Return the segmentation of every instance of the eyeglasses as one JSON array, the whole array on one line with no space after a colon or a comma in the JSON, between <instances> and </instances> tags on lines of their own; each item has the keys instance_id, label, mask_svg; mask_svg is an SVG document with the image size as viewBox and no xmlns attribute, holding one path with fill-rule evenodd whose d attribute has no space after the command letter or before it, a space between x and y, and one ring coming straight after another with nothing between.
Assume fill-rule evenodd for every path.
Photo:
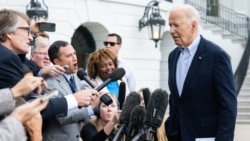
<instances>
[{"instance_id":1,"label":"eyeglasses","mask_svg":"<svg viewBox=\"0 0 250 141\"><path fill-rule=\"evenodd\" d=\"M46 56L49 54L45 52L33 52L33 53L41 55Z\"/></svg>"},{"instance_id":2,"label":"eyeglasses","mask_svg":"<svg viewBox=\"0 0 250 141\"><path fill-rule=\"evenodd\" d=\"M30 27L16 27L19 29L25 30L29 36L30 32Z\"/></svg>"},{"instance_id":3,"label":"eyeglasses","mask_svg":"<svg viewBox=\"0 0 250 141\"><path fill-rule=\"evenodd\" d=\"M119 43L113 42L109 42L105 41L103 42L106 47L109 43L110 45L111 46L115 46L117 44L121 44Z\"/></svg>"}]
</instances>

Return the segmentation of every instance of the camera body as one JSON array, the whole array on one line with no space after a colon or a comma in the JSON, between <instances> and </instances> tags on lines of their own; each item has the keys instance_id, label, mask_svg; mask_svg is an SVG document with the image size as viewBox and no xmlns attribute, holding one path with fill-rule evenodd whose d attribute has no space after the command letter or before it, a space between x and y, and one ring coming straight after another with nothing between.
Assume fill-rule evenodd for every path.
<instances>
[{"instance_id":1,"label":"camera body","mask_svg":"<svg viewBox=\"0 0 250 141\"><path fill-rule=\"evenodd\" d=\"M45 23L40 23L39 26L39 30L42 31L55 32L56 28L56 24L55 23L43 22Z\"/></svg>"}]
</instances>

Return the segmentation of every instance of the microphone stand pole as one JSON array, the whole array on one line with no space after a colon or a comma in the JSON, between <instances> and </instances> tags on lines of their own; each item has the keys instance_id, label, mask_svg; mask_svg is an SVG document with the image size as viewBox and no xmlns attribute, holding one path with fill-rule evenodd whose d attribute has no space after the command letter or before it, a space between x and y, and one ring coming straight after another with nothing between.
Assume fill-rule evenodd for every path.
<instances>
[{"instance_id":1,"label":"microphone stand pole","mask_svg":"<svg viewBox=\"0 0 250 141\"><path fill-rule=\"evenodd\" d=\"M124 124L122 125L121 125L118 131L112 141L119 141L120 138L121 140L121 138L123 134L124 133L122 133L126 125Z\"/></svg>"}]
</instances>

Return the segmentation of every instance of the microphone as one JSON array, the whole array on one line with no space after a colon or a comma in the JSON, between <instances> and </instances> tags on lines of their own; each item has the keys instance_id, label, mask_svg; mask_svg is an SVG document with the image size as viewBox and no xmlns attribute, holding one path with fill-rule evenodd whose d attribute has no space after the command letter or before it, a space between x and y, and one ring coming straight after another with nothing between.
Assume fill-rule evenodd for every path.
<instances>
[{"instance_id":1,"label":"microphone","mask_svg":"<svg viewBox=\"0 0 250 141\"><path fill-rule=\"evenodd\" d=\"M111 82L114 81L116 81L122 78L125 74L125 70L122 68L118 68L112 72L109 76L109 78L105 80L102 84L95 88L95 90L100 91L102 89Z\"/></svg>"},{"instance_id":2,"label":"microphone","mask_svg":"<svg viewBox=\"0 0 250 141\"><path fill-rule=\"evenodd\" d=\"M138 105L140 104L140 97L138 93L136 92L132 92L126 97L125 102L123 106L122 111L120 115L119 121L119 125L120 127L115 136L113 139L113 141L118 141L124 133L125 129L128 124L130 116L130 114L133 108Z\"/></svg>"},{"instance_id":3,"label":"microphone","mask_svg":"<svg viewBox=\"0 0 250 141\"><path fill-rule=\"evenodd\" d=\"M123 82L120 82L119 90L118 101L119 99L120 109L122 109L125 98L126 92L126 86L125 82L121 81Z\"/></svg>"},{"instance_id":4,"label":"microphone","mask_svg":"<svg viewBox=\"0 0 250 141\"><path fill-rule=\"evenodd\" d=\"M95 88L95 85L93 83L87 76L87 74L83 69L79 69L77 72L77 77L78 75L79 79L84 80L93 88L94 88L96 89L94 90L100 91L102 89L111 82L113 81L117 81L117 80L122 78L125 74L125 70L122 68L118 68L112 72L107 80L106 80L99 86ZM104 95L100 97L100 99L105 105L109 105L113 102L111 98L106 94L104 94Z\"/></svg>"},{"instance_id":5,"label":"microphone","mask_svg":"<svg viewBox=\"0 0 250 141\"><path fill-rule=\"evenodd\" d=\"M88 77L86 72L81 68L77 71L77 76L78 76L80 80L85 80L89 85L90 86L93 88L95 88L95 84L93 84L93 83Z\"/></svg>"},{"instance_id":6,"label":"microphone","mask_svg":"<svg viewBox=\"0 0 250 141\"><path fill-rule=\"evenodd\" d=\"M143 140L144 141L151 141L154 136L153 137L152 133L155 133L157 128L160 127L164 118L164 117L168 103L168 95L166 91L159 88L154 91L150 97L148 103L146 110L145 126L143 128L131 141Z\"/></svg>"},{"instance_id":7,"label":"microphone","mask_svg":"<svg viewBox=\"0 0 250 141\"><path fill-rule=\"evenodd\" d=\"M142 91L144 101L145 105L146 108L147 106L147 104L151 94L149 88L143 88Z\"/></svg>"},{"instance_id":8,"label":"microphone","mask_svg":"<svg viewBox=\"0 0 250 141\"><path fill-rule=\"evenodd\" d=\"M150 97L149 100L147 107L146 118L145 123L148 125L154 127L152 128L156 128L160 127L161 124L165 114L168 103L168 95L166 91L159 88L154 91Z\"/></svg>"},{"instance_id":9,"label":"microphone","mask_svg":"<svg viewBox=\"0 0 250 141\"><path fill-rule=\"evenodd\" d=\"M130 140L136 136L139 132L139 130L143 127L145 119L144 116L145 118L146 112L145 107L140 105L136 105L138 106L134 107L131 113L128 126L127 131L126 137L126 141L132 141Z\"/></svg>"}]
</instances>

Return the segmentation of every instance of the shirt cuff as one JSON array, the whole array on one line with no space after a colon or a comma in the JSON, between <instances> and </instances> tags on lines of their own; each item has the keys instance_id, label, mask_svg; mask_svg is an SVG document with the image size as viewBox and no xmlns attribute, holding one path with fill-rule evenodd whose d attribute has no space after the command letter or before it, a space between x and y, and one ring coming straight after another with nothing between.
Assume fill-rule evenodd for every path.
<instances>
[{"instance_id":1,"label":"shirt cuff","mask_svg":"<svg viewBox=\"0 0 250 141\"><path fill-rule=\"evenodd\" d=\"M70 94L65 96L68 106L68 110L70 110L78 107L78 104L74 96L72 95L74 94Z\"/></svg>"},{"instance_id":2,"label":"shirt cuff","mask_svg":"<svg viewBox=\"0 0 250 141\"><path fill-rule=\"evenodd\" d=\"M37 74L37 76L41 77L42 69L40 69Z\"/></svg>"},{"instance_id":3,"label":"shirt cuff","mask_svg":"<svg viewBox=\"0 0 250 141\"><path fill-rule=\"evenodd\" d=\"M93 116L94 114L94 112L91 106L89 106L87 107L88 113L89 116Z\"/></svg>"}]
</instances>

